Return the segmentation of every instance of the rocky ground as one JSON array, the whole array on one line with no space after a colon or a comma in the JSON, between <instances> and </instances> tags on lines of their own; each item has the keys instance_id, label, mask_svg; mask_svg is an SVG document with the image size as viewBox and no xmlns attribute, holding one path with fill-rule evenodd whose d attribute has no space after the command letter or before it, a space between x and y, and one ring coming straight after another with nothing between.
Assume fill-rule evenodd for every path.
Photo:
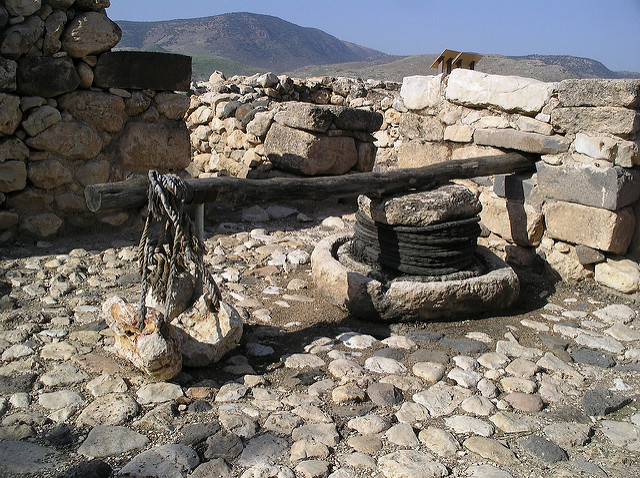
<instances>
[{"instance_id":1,"label":"rocky ground","mask_svg":"<svg viewBox=\"0 0 640 478\"><path fill-rule=\"evenodd\" d=\"M139 228L115 237L99 234L33 245L26 242L0 251L0 476L95 477L119 476L196 477L493 477L640 477L640 415L637 399L640 388L640 320L635 300L611 294L589 282L570 286L531 271L520 271L522 291L517 305L505 313L450 322L389 325L356 321L318 295L311 280L309 257L318 239L349 228L354 216L347 211L305 213L276 207L247 211L244 218L212 225L207 231L208 261L226 299L242 313L246 324L241 346L207 369L184 369L171 383L155 383L112 353L113 338L101 314L102 301L116 294L137 303L140 284L134 257Z\"/></svg>"}]
</instances>

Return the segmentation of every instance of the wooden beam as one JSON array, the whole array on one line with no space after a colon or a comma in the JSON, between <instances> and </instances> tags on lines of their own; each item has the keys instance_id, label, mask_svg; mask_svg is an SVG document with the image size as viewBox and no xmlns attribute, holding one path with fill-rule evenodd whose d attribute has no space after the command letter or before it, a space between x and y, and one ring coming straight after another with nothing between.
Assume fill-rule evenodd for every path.
<instances>
[{"instance_id":1,"label":"wooden beam","mask_svg":"<svg viewBox=\"0 0 640 478\"><path fill-rule=\"evenodd\" d=\"M374 172L332 176L295 178L249 179L225 177L187 179L188 190L187 203L227 202L239 206L262 203L275 200L298 199L319 200L329 198L348 197L363 194L378 197L384 194L389 194L412 190L426 190L451 180L520 172L534 169L534 161L518 153L447 161L419 168L394 170L383 173ZM144 178L122 182L92 185L85 187L85 195L88 208L93 212L104 210L138 208L144 206L147 200L148 179Z\"/></svg>"}]
</instances>

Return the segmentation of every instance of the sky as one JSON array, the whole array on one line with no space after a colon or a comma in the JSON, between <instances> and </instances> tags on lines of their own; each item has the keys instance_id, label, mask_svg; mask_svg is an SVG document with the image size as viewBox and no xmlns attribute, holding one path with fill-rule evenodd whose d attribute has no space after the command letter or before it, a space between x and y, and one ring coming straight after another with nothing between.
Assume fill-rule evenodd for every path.
<instances>
[{"instance_id":1,"label":"sky","mask_svg":"<svg viewBox=\"0 0 640 478\"><path fill-rule=\"evenodd\" d=\"M207 0L112 0L106 14L113 20L152 21L203 17L235 12L248 12L272 15L300 26L318 28L340 39L395 55L439 54L444 49L513 56L534 54L549 55L569 55L594 59L614 71L640 71L640 0L320 0L229 0L225 1Z\"/></svg>"}]
</instances>

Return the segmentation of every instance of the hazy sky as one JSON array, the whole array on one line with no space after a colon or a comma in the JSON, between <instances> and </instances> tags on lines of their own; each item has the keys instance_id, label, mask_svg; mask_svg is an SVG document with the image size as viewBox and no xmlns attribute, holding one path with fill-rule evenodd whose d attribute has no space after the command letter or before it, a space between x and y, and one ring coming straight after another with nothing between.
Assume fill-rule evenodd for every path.
<instances>
[{"instance_id":1,"label":"hazy sky","mask_svg":"<svg viewBox=\"0 0 640 478\"><path fill-rule=\"evenodd\" d=\"M107 15L114 20L152 21L209 16L233 12L248 12L272 15L301 26L318 28L342 40L355 43L391 54L408 55L439 52L446 48L487 54L518 55L538 54L557 55L563 54L596 59L615 72L624 70L640 72L640 0L314 0L229 0L225 1L205 0L112 0Z\"/></svg>"}]
</instances>

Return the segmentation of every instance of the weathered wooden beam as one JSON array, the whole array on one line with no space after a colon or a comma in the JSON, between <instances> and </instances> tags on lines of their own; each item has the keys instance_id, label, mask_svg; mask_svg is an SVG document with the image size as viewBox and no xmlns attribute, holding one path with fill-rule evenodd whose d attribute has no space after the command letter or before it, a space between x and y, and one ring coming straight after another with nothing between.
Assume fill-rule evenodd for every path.
<instances>
[{"instance_id":1,"label":"weathered wooden beam","mask_svg":"<svg viewBox=\"0 0 640 478\"><path fill-rule=\"evenodd\" d=\"M422 190L429 189L453 179L460 179L533 170L534 162L521 154L512 153L504 155L446 161L420 168L395 170L382 173L375 172L333 176L302 178L275 178L262 180L226 177L186 179L189 190L187 203L228 202L238 206L262 203L273 200L296 199L320 199L346 197L362 194L377 196L411 190ZM146 204L148 183L145 178L121 182L86 186L85 195L89 211L136 208Z\"/></svg>"}]
</instances>

